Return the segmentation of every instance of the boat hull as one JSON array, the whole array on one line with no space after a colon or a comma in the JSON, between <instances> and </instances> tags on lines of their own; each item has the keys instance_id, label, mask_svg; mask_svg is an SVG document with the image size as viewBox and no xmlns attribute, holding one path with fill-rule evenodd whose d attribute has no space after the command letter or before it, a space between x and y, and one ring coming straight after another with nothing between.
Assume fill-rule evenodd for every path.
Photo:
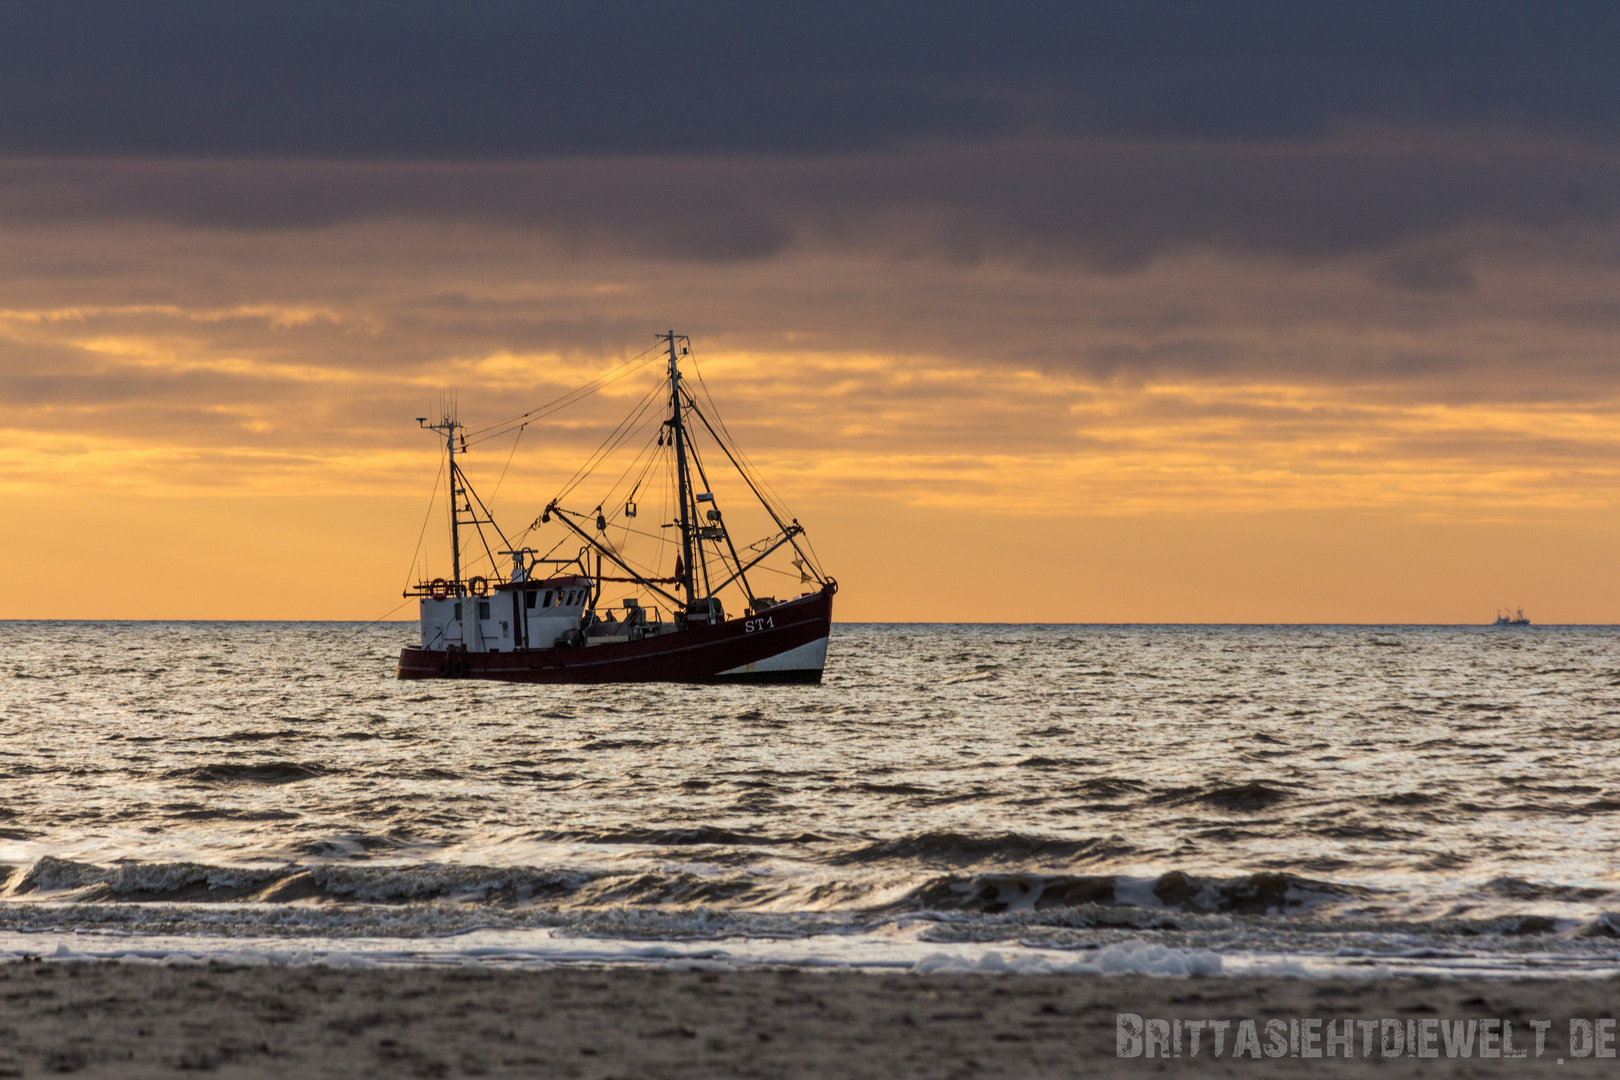
<instances>
[{"instance_id":1,"label":"boat hull","mask_svg":"<svg viewBox=\"0 0 1620 1080\"><path fill-rule=\"evenodd\" d=\"M401 651L398 669L399 679L464 678L533 683L683 682L724 683L820 683L831 624L831 589L777 606L761 614L631 642L502 652L447 651L407 647Z\"/></svg>"}]
</instances>

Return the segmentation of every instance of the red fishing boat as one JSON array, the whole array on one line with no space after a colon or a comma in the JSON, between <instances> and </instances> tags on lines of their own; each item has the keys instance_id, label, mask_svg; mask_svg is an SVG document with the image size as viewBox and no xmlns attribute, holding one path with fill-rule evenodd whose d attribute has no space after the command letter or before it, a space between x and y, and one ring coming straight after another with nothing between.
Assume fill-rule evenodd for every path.
<instances>
[{"instance_id":1,"label":"red fishing boat","mask_svg":"<svg viewBox=\"0 0 1620 1080\"><path fill-rule=\"evenodd\" d=\"M690 340L672 331L659 336L660 346L548 405L471 432L446 407L438 423L417 422L445 439L449 499L450 575L422 581L404 595L419 597L420 643L401 649L399 678L470 678L555 683L671 681L819 683L825 666L836 581L823 574L803 528L770 491L734 443L705 389L702 405L682 377L681 358L690 355ZM525 531L510 540L476 492L457 459L472 445L516 432L655 361L667 361L667 372ZM715 448L736 480L731 490L752 512L724 512L703 460ZM564 503L587 490L597 472L616 474L591 512ZM762 579L786 577L799 596L766 595ZM656 497L662 500L662 520L642 526L641 508ZM757 527L758 540L734 539L737 528ZM463 540L475 537L479 548L469 547L465 578ZM558 537L549 549L541 547L550 534Z\"/></svg>"}]
</instances>

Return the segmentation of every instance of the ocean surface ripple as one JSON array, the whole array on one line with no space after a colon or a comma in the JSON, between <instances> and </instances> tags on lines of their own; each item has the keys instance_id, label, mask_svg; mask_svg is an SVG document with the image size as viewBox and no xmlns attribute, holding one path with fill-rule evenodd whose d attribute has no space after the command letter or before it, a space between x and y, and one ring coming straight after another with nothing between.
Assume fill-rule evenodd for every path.
<instances>
[{"instance_id":1,"label":"ocean surface ripple","mask_svg":"<svg viewBox=\"0 0 1620 1080\"><path fill-rule=\"evenodd\" d=\"M410 627L319 623L88 623L0 622L0 934L157 935L166 940L440 939L471 933L661 943L752 941L906 943L913 949L1036 949L1085 956L1129 940L1235 958L1269 956L1328 963L1588 972L1620 970L1620 629L1602 628L1269 627L838 625L821 687L531 686L394 680L395 657Z\"/></svg>"}]
</instances>

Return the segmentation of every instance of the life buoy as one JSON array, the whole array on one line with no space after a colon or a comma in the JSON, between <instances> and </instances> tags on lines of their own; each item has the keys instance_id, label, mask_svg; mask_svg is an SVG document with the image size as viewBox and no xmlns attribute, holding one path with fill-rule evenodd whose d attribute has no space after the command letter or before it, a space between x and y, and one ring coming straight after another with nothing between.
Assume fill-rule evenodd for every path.
<instances>
[{"instance_id":1,"label":"life buoy","mask_svg":"<svg viewBox=\"0 0 1620 1080\"><path fill-rule=\"evenodd\" d=\"M471 578L468 584L469 588L473 595L480 597L485 597L489 595L489 584L486 578L482 576L476 576Z\"/></svg>"},{"instance_id":2,"label":"life buoy","mask_svg":"<svg viewBox=\"0 0 1620 1080\"><path fill-rule=\"evenodd\" d=\"M433 579L429 586L431 598L435 600L440 601L447 599L449 592L449 582L441 577Z\"/></svg>"}]
</instances>

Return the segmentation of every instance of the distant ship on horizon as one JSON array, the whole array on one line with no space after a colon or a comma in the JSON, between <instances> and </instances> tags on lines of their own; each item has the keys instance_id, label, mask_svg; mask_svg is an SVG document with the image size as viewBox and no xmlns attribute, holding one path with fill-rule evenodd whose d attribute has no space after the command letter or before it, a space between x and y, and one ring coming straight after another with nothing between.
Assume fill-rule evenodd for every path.
<instances>
[{"instance_id":1,"label":"distant ship on horizon","mask_svg":"<svg viewBox=\"0 0 1620 1080\"><path fill-rule=\"evenodd\" d=\"M1499 610L1493 625L1498 626L1528 626L1532 623L1529 618L1525 616L1522 607L1517 609L1510 615L1506 609Z\"/></svg>"}]
</instances>

